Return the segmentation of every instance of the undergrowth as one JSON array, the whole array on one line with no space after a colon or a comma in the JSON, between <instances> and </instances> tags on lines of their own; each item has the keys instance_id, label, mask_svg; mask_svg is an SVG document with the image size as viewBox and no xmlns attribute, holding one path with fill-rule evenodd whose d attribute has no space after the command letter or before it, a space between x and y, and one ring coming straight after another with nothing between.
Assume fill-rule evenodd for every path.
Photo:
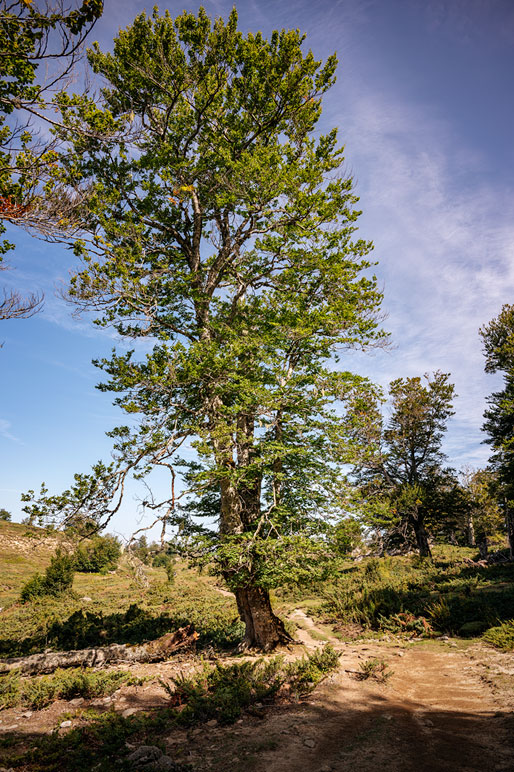
<instances>
[{"instance_id":1,"label":"undergrowth","mask_svg":"<svg viewBox=\"0 0 514 772\"><path fill-rule=\"evenodd\" d=\"M268 660L246 661L228 665L206 665L198 674L165 684L170 696L170 707L149 714L142 713L125 718L113 711L108 711L89 722L86 726L78 727L62 734L55 734L38 737L30 749L10 758L9 763L18 766L30 766L31 772L86 772L110 772L114 769L122 771L133 769L127 760L129 752L126 743L159 745L159 739L165 732L167 736L174 726L188 727L214 718L225 724L235 721L244 710L271 702L282 694L286 697L309 693L337 664L339 655L328 645L322 650L289 664L280 656Z\"/></svg>"},{"instance_id":2,"label":"undergrowth","mask_svg":"<svg viewBox=\"0 0 514 772\"><path fill-rule=\"evenodd\" d=\"M491 628L484 634L483 639L488 643L500 649L507 650L514 650L514 619L511 619L498 626Z\"/></svg>"},{"instance_id":3,"label":"undergrowth","mask_svg":"<svg viewBox=\"0 0 514 772\"><path fill-rule=\"evenodd\" d=\"M129 672L117 670L101 671L88 670L80 668L58 669L51 675L32 678L22 678L18 671L13 671L7 675L0 678L0 709L23 706L36 710L40 710L58 699L69 700L77 697L92 698L110 695L116 691L121 685L132 685L141 684L143 680L133 676Z\"/></svg>"},{"instance_id":4,"label":"undergrowth","mask_svg":"<svg viewBox=\"0 0 514 772\"><path fill-rule=\"evenodd\" d=\"M466 637L481 635L488 629L511 617L514 604L514 564L506 564L483 567L467 565L457 556L431 561L413 557L401 558L397 557L371 558L363 565L347 565L341 570L339 578L331 584L319 589L324 598L321 612L338 624L356 623L367 629L427 637L444 633Z\"/></svg>"}]
</instances>

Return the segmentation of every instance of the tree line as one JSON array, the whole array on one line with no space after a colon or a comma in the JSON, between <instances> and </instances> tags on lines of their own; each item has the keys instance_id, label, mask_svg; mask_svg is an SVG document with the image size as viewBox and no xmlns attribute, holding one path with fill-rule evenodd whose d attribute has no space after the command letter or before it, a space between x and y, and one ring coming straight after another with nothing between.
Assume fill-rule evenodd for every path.
<instances>
[{"instance_id":1,"label":"tree line","mask_svg":"<svg viewBox=\"0 0 514 772\"><path fill-rule=\"evenodd\" d=\"M372 243L357 236L358 203L335 128L322 135L319 130L323 96L334 82L337 60L316 61L298 30L242 34L234 8L227 20L209 18L204 10L172 16L142 13L115 38L112 54L94 44L87 55L91 69L104 85L100 95L59 91L51 97L53 145L37 167L31 136L26 136L22 154L7 146L3 219L39 230L72 246L81 263L70 282L69 300L97 314L97 324L112 326L135 350L95 362L106 376L100 389L114 393L114 404L141 421L113 429L113 461L97 463L60 495L26 493L26 510L31 518L58 517L61 524L104 527L120 507L128 477L150 480L154 468L168 471L169 490L162 500L149 493L144 506L190 557L214 565L233 591L246 629L246 643L268 649L289 638L282 622L272 611L270 588L321 577L337 543L342 551L356 538L356 518L383 550L415 544L422 556L430 556L430 537L473 539L483 546L505 520L512 555L514 545L511 459L514 311L509 305L482 331L488 371L505 372L505 389L490 398L485 427L494 452L489 469L470 474L464 484L448 466L441 448L455 393L448 373L393 380L389 388L390 419L383 419L384 396L374 383L344 368L344 353L351 349L369 350L388 341L381 327L381 295L373 272ZM0 17L5 55L25 34L15 19L28 13L26 3L13 3L17 10ZM30 90L35 79L34 44L29 40L18 71L2 70L3 78ZM67 34L80 35L101 11L86 1L74 27L61 15ZM5 112L27 106L10 95ZM183 455L185 447L196 450L194 463ZM24 175L29 158L33 176Z\"/></svg>"}]
</instances>

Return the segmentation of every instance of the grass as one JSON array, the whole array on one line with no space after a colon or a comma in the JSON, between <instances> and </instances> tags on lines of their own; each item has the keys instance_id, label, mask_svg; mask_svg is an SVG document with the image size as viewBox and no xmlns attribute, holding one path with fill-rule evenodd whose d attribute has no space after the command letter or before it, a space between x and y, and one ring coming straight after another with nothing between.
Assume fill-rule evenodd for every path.
<instances>
[{"instance_id":1,"label":"grass","mask_svg":"<svg viewBox=\"0 0 514 772\"><path fill-rule=\"evenodd\" d=\"M366 661L360 664L360 671L357 675L358 680L366 680L370 678L379 682L380 683L386 683L393 674L393 671L389 669L388 662L374 658Z\"/></svg>"},{"instance_id":2,"label":"grass","mask_svg":"<svg viewBox=\"0 0 514 772\"><path fill-rule=\"evenodd\" d=\"M137 685L144 683L142 679L134 677L127 671L114 670L102 671L86 670L81 668L65 669L60 669L51 675L32 678L22 678L18 672L14 671L0 679L0 709L15 707L25 707L35 710L39 710L46 707L56 700L68 700L78 697L93 698L111 695L122 685Z\"/></svg>"},{"instance_id":3,"label":"grass","mask_svg":"<svg viewBox=\"0 0 514 772\"><path fill-rule=\"evenodd\" d=\"M43 551L45 561L35 564L25 551L14 556L21 559L20 565L24 567L10 583L8 591L0 594L0 606L4 606L0 636L0 657L29 655L49 648L53 650L82 648L113 643L137 643L154 638L186 624L193 623L200 636L199 645L223 648L235 645L241 640L243 630L234 600L215 591L214 578L189 570L184 564L176 563L176 576L173 585L169 584L165 568L143 567L150 584L148 589L143 588L136 582L130 566L122 559L116 572L107 575L93 574L75 574L72 591L60 597L42 597L25 604L9 601L15 591L14 601L19 600L19 591L24 582L45 564L49 564L52 551L47 554ZM0 589L7 584L9 565L3 562L4 553L13 556L14 547L9 538L2 539L6 527L0 524ZM24 547L21 528L15 529L16 540Z\"/></svg>"},{"instance_id":4,"label":"grass","mask_svg":"<svg viewBox=\"0 0 514 772\"><path fill-rule=\"evenodd\" d=\"M412 636L434 636L446 633L466 638L477 636L511 618L514 605L514 564L510 563L479 567L467 565L462 559L469 556L469 550L447 547L434 550L434 561L421 560L417 557L371 558L361 564L347 563L341 570L338 578L329 585L319 588L324 599L318 611L342 628L345 624L359 624L363 629Z\"/></svg>"}]
</instances>

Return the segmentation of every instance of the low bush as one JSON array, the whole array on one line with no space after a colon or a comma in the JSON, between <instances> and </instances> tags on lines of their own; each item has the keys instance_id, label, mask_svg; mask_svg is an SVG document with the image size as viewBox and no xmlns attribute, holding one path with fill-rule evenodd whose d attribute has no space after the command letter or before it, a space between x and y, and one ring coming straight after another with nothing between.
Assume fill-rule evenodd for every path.
<instances>
[{"instance_id":1,"label":"low bush","mask_svg":"<svg viewBox=\"0 0 514 772\"><path fill-rule=\"evenodd\" d=\"M108 535L103 537L97 536L86 542L80 543L74 555L75 563L75 570L80 572L105 574L110 570L116 570L121 553L121 548L119 540L113 536Z\"/></svg>"},{"instance_id":2,"label":"low bush","mask_svg":"<svg viewBox=\"0 0 514 772\"><path fill-rule=\"evenodd\" d=\"M73 583L74 571L74 560L72 556L59 548L51 560L50 564L47 568L44 576L37 573L22 587L21 594L21 600L24 602L30 601L40 596L58 596L70 589Z\"/></svg>"},{"instance_id":3,"label":"low bush","mask_svg":"<svg viewBox=\"0 0 514 772\"><path fill-rule=\"evenodd\" d=\"M240 716L242 711L253 704L271 700L283 686L288 685L290 693L303 694L309 693L327 674L337 666L339 656L328 644L322 651L318 651L292 663L285 663L283 657L279 656L269 659L262 658L256 661L248 661L226 665L219 664L212 666L206 665L202 671L190 677L180 677L168 683L161 681L162 686L169 692L171 706L177 708L176 720L179 724L187 724L216 718L222 724L232 723Z\"/></svg>"},{"instance_id":4,"label":"low bush","mask_svg":"<svg viewBox=\"0 0 514 772\"><path fill-rule=\"evenodd\" d=\"M0 679L0 709L19 706L28 707L35 710L40 710L58 699L69 700L77 697L92 698L110 695L122 685L139 684L143 681L124 671L111 670L107 671L95 671L88 669L75 668L66 670L60 669L51 675L32 678L22 678L16 670Z\"/></svg>"},{"instance_id":5,"label":"low bush","mask_svg":"<svg viewBox=\"0 0 514 772\"><path fill-rule=\"evenodd\" d=\"M490 628L483 636L483 639L488 643L497 648L505 650L514 650L514 619L511 619L498 626Z\"/></svg>"}]
</instances>

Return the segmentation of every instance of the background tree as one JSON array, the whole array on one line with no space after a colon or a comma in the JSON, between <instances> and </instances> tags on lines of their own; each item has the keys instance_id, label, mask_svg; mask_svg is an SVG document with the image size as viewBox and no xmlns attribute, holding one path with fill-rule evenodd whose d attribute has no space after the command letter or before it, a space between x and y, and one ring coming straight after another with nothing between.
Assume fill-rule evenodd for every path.
<instances>
[{"instance_id":1,"label":"background tree","mask_svg":"<svg viewBox=\"0 0 514 772\"><path fill-rule=\"evenodd\" d=\"M102 12L103 0L85 0L78 9L70 10L59 5L41 10L30 0L7 0L0 6L0 235L5 233L5 222L36 228L41 233L49 234L55 226L55 221L62 217L63 202L57 203L58 195L52 195L52 184L48 185L44 197L42 188L56 159L55 142L41 139L40 124L55 125L55 113L50 112L52 95L73 69L82 44ZM24 298L16 291L4 291L0 306L0 319L29 317L41 308L43 297L35 293ZM51 66L51 74L45 81L37 80L38 68L43 63ZM0 244L0 270L6 269L2 256L14 246L5 239Z\"/></svg>"},{"instance_id":2,"label":"background tree","mask_svg":"<svg viewBox=\"0 0 514 772\"><path fill-rule=\"evenodd\" d=\"M414 535L421 556L431 555L426 526L428 521L439 522L445 518L449 505L448 493L451 489L450 471L441 469L445 458L441 446L448 418L453 414L452 405L454 386L449 383L449 375L437 371L431 377L425 375L426 384L418 377L395 379L389 386L391 416L385 425L378 400L367 405L362 399L356 401L345 425L353 440L351 448L362 493L365 516L369 523L388 535L388 543L407 541L409 529Z\"/></svg>"},{"instance_id":3,"label":"background tree","mask_svg":"<svg viewBox=\"0 0 514 772\"><path fill-rule=\"evenodd\" d=\"M191 499L198 514L214 516L198 544L233 589L249 643L268 649L288 636L270 606L269 587L319 575L328 549L325 521L336 507L341 475L341 403L356 389L365 390L362 378L332 367L342 349L378 344L383 337L377 327L378 291L373 277L365 277L371 243L354 239L357 215L351 180L340 175L343 158L335 130L317 135L322 96L333 82L337 59L332 56L323 65L302 49L303 38L298 31L276 31L268 41L259 33L243 36L237 29L237 13L211 23L203 8L197 14L139 16L114 42L113 54L103 54L96 45L88 59L106 84L100 107L87 96L61 96L62 121L69 127L83 128L60 161L72 185L79 177L91 187L82 223L83 239L74 245L86 264L72 281L71 295L80 306L98 310L100 324L112 324L124 338L147 338L154 348L139 362L132 351L98 363L111 379L101 388L117 393L117 405L143 419L137 430L122 426L114 431L116 462L95 475L81 477L65 498L40 497L32 506L73 513L85 506L103 523L119 504L109 507L99 490L121 493L127 473L144 476L157 465L170 472L170 494L161 502L150 496L144 504L166 522L177 522L190 535ZM90 136L106 129L132 128L133 141L120 141L108 150ZM180 452L187 445L197 450L197 468L181 465ZM187 488L177 484L181 476L187 478Z\"/></svg>"},{"instance_id":4,"label":"background tree","mask_svg":"<svg viewBox=\"0 0 514 772\"><path fill-rule=\"evenodd\" d=\"M480 469L476 470L467 470L464 475L463 486L466 498L467 509L468 543L471 547L477 545L482 559L486 558L488 553L489 541L498 537L501 533L504 522L503 514L496 497L497 485L497 475L489 469Z\"/></svg>"},{"instance_id":5,"label":"background tree","mask_svg":"<svg viewBox=\"0 0 514 772\"><path fill-rule=\"evenodd\" d=\"M504 376L504 389L494 393L487 399L489 407L484 414L485 420L483 428L488 436L487 442L492 446L493 452L490 461L491 468L497 475L498 502L504 514L507 530L511 559L514 558L514 305L505 304L498 316L480 330L484 346L486 360L485 369L488 373L502 372Z\"/></svg>"}]
</instances>

